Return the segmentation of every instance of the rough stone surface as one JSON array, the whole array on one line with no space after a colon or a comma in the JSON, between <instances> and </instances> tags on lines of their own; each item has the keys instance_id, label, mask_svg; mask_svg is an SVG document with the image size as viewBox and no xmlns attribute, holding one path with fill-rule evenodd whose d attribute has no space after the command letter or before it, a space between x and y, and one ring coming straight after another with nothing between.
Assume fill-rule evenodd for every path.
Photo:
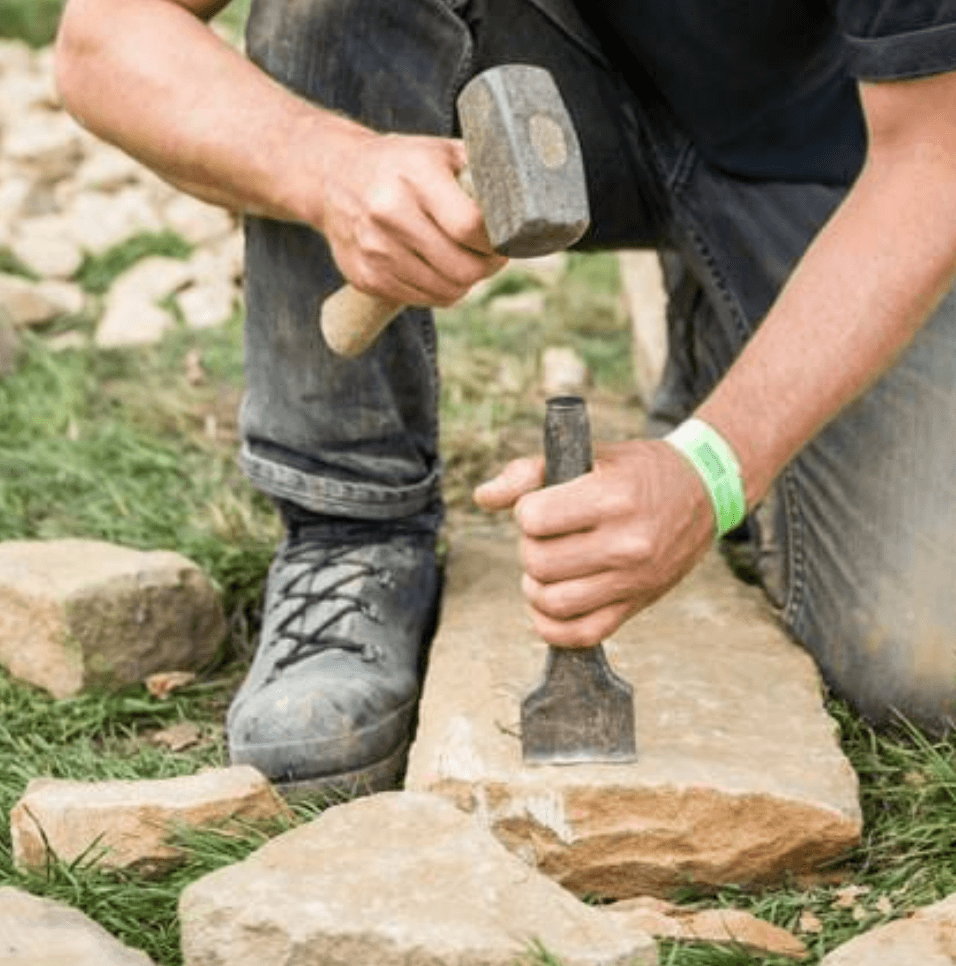
<instances>
[{"instance_id":1,"label":"rough stone surface","mask_svg":"<svg viewBox=\"0 0 956 966\"><path fill-rule=\"evenodd\" d=\"M228 280L224 279L193 286L179 294L177 301L186 323L190 328L203 329L218 326L230 317L235 309L236 295L234 287Z\"/></svg>"},{"instance_id":2,"label":"rough stone surface","mask_svg":"<svg viewBox=\"0 0 956 966\"><path fill-rule=\"evenodd\" d=\"M622 288L626 307L631 320L632 334L633 368L638 395L645 406L649 404L663 373L667 352L666 296L660 266L655 251L626 251L618 254Z\"/></svg>"},{"instance_id":3,"label":"rough stone surface","mask_svg":"<svg viewBox=\"0 0 956 966\"><path fill-rule=\"evenodd\" d=\"M0 312L16 328L41 325L71 311L73 303L63 301L63 289L49 287L49 283L37 283L12 275L0 274Z\"/></svg>"},{"instance_id":4,"label":"rough stone surface","mask_svg":"<svg viewBox=\"0 0 956 966\"><path fill-rule=\"evenodd\" d=\"M657 962L654 944L643 932L584 904L516 859L469 817L435 796L388 792L331 808L311 823L275 838L242 863L217 871L185 889L180 904L184 966L260 966L265 963L301 966L511 966L537 940L566 966L635 966Z\"/></svg>"},{"instance_id":5,"label":"rough stone surface","mask_svg":"<svg viewBox=\"0 0 956 966\"><path fill-rule=\"evenodd\" d=\"M45 865L49 851L68 864L80 857L108 868L135 868L146 873L160 870L180 855L177 849L166 841L177 827L221 826L235 820L262 821L286 814L286 808L266 778L250 766L236 766L175 778L139 781L84 782L43 778L32 780L11 813L10 822L14 859L18 867L38 869Z\"/></svg>"},{"instance_id":6,"label":"rough stone surface","mask_svg":"<svg viewBox=\"0 0 956 966\"><path fill-rule=\"evenodd\" d=\"M74 695L89 685L114 686L137 682L156 671L199 668L211 660L224 636L225 624L219 593L196 565L179 554L166 551L144 552L97 541L59 540L0 542L0 663L14 676L45 689L58 698Z\"/></svg>"},{"instance_id":7,"label":"rough stone surface","mask_svg":"<svg viewBox=\"0 0 956 966\"><path fill-rule=\"evenodd\" d=\"M823 709L818 673L809 657L789 641L763 608L762 596L733 578L715 553L678 588L624 626L606 645L611 663L634 687L639 761L629 765L523 766L520 751L520 700L541 675L546 647L534 637L518 587L520 575L514 530L507 527L504 536L462 532L451 549L441 624L432 650L416 740L411 751L406 788L438 792L472 812L517 854L579 895L594 894L610 898L669 894L685 883L767 883L811 869L857 843L861 825L856 776L837 744L834 724Z\"/></svg>"},{"instance_id":8,"label":"rough stone surface","mask_svg":"<svg viewBox=\"0 0 956 966\"><path fill-rule=\"evenodd\" d=\"M61 903L37 897L11 887L0 887L0 961L5 966L152 966L153 961L144 953L127 947L78 910Z\"/></svg>"},{"instance_id":9,"label":"rough stone surface","mask_svg":"<svg viewBox=\"0 0 956 966\"><path fill-rule=\"evenodd\" d=\"M686 942L702 942L746 948L749 952L788 956L797 959L806 958L808 951L804 943L790 932L757 918L744 910L721 908L691 910L653 897L642 897L605 906L608 915L624 915L629 923L642 929L655 938L677 939Z\"/></svg>"},{"instance_id":10,"label":"rough stone surface","mask_svg":"<svg viewBox=\"0 0 956 966\"><path fill-rule=\"evenodd\" d=\"M956 893L939 902L918 911L909 918L892 922L874 929L855 938L827 955L819 966L953 966L956 962Z\"/></svg>"}]
</instances>

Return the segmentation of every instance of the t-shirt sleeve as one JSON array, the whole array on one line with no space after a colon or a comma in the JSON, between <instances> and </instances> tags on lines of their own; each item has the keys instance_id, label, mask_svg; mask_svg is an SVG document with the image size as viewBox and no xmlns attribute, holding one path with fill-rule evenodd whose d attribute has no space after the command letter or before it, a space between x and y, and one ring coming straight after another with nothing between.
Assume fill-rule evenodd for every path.
<instances>
[{"instance_id":1,"label":"t-shirt sleeve","mask_svg":"<svg viewBox=\"0 0 956 966\"><path fill-rule=\"evenodd\" d=\"M847 66L851 75L862 80L885 80L913 78L956 70L956 0L831 0L843 34L847 52Z\"/></svg>"}]
</instances>

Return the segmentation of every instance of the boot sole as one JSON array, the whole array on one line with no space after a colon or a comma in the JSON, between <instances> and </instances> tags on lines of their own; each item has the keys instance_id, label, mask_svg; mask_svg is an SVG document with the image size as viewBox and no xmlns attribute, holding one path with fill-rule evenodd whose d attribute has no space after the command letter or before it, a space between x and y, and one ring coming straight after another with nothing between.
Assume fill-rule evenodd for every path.
<instances>
[{"instance_id":1,"label":"boot sole","mask_svg":"<svg viewBox=\"0 0 956 966\"><path fill-rule=\"evenodd\" d=\"M287 801L319 801L328 806L341 803L361 796L400 788L404 777L411 740L407 739L393 752L382 760L352 771L289 782L273 782L274 787Z\"/></svg>"}]
</instances>

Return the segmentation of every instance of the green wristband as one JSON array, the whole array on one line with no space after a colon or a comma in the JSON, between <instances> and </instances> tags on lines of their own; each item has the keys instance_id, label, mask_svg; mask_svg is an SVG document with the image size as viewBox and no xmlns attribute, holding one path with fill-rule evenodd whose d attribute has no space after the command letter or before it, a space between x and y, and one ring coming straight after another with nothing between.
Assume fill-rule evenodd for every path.
<instances>
[{"instance_id":1,"label":"green wristband","mask_svg":"<svg viewBox=\"0 0 956 966\"><path fill-rule=\"evenodd\" d=\"M738 461L731 447L714 428L699 418L690 418L663 438L668 443L684 456L700 477L712 504L718 538L737 527L746 516L746 500Z\"/></svg>"}]
</instances>

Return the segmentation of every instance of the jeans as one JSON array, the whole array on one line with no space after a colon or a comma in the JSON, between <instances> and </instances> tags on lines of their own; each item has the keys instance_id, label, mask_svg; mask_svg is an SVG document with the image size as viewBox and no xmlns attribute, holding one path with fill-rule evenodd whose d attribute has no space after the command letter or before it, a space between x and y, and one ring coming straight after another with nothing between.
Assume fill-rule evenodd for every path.
<instances>
[{"instance_id":1,"label":"jeans","mask_svg":"<svg viewBox=\"0 0 956 966\"><path fill-rule=\"evenodd\" d=\"M499 62L537 63L553 73L582 141L593 224L577 247L583 250L652 247L661 251L669 293L670 358L649 425L657 433L687 415L727 369L769 307L797 260L846 193L839 185L745 181L708 166L647 82L620 73L567 0L254 0L248 30L249 56L295 92L383 131L456 136L455 95L472 75ZM779 477L771 493L750 515L756 569L770 601L788 630L815 657L828 684L878 724L899 713L932 728L947 728L956 705L956 420L956 296L952 293L893 369L809 444ZM437 412L436 336L429 311L407 309L360 359L343 360L328 352L315 320L321 301L342 282L322 237L305 227L250 217L247 222L247 390L241 414L242 466L253 483L267 493L317 512L384 521L419 514L440 499Z\"/></svg>"}]
</instances>

